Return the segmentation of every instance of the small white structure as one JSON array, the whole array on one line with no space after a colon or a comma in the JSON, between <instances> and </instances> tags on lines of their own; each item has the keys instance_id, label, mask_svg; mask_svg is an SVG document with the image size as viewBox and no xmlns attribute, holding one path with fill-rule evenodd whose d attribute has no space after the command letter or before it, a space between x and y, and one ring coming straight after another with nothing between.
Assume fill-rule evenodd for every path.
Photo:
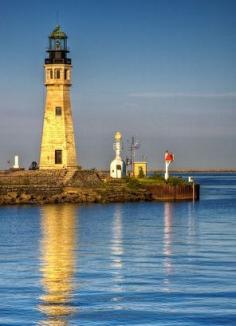
<instances>
[{"instance_id":1,"label":"small white structure","mask_svg":"<svg viewBox=\"0 0 236 326\"><path fill-rule=\"evenodd\" d=\"M188 182L191 183L195 182L194 181L193 177L191 176L188 177Z\"/></svg>"},{"instance_id":2,"label":"small white structure","mask_svg":"<svg viewBox=\"0 0 236 326\"><path fill-rule=\"evenodd\" d=\"M123 161L121 157L122 141L122 136L120 132L118 130L115 134L114 138L115 142L114 143L113 148L115 152L115 159L111 162L110 167L110 176L113 178L121 178L125 176L126 176L126 165L124 161Z\"/></svg>"},{"instance_id":3,"label":"small white structure","mask_svg":"<svg viewBox=\"0 0 236 326\"><path fill-rule=\"evenodd\" d=\"M174 160L174 155L171 153L167 151L165 153L165 180L167 181L169 177L169 166Z\"/></svg>"},{"instance_id":4,"label":"small white structure","mask_svg":"<svg viewBox=\"0 0 236 326\"><path fill-rule=\"evenodd\" d=\"M16 155L14 157L14 162L13 169L19 169L19 157L20 156Z\"/></svg>"}]
</instances>

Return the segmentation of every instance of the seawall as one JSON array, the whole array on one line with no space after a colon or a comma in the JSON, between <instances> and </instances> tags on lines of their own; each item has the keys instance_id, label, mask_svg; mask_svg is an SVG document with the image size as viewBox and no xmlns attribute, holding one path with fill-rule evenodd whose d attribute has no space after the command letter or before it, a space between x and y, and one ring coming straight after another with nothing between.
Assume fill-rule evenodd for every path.
<instances>
[{"instance_id":1,"label":"seawall","mask_svg":"<svg viewBox=\"0 0 236 326\"><path fill-rule=\"evenodd\" d=\"M166 184L160 185L141 185L131 182L127 179L117 180L111 179L104 174L91 170L78 170L74 171L66 170L38 170L34 171L0 171L0 205L25 204L66 203L103 203L116 202L139 201L165 201L188 200L192 200L194 195L195 200L199 200L199 185L194 185L194 190L192 184L183 184L175 186Z\"/></svg>"},{"instance_id":2,"label":"seawall","mask_svg":"<svg viewBox=\"0 0 236 326\"><path fill-rule=\"evenodd\" d=\"M154 200L161 201L171 201L190 200L196 200L196 201L200 199L200 185L198 184L192 184L180 185L172 186L167 184L165 185L161 185L147 186L147 190L151 192L153 201Z\"/></svg>"}]
</instances>

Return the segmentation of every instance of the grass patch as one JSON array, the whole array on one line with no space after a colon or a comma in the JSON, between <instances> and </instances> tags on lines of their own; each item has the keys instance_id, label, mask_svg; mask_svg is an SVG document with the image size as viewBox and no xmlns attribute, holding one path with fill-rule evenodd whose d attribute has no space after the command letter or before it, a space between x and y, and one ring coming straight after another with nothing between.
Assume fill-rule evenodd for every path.
<instances>
[{"instance_id":1,"label":"grass patch","mask_svg":"<svg viewBox=\"0 0 236 326\"><path fill-rule=\"evenodd\" d=\"M187 181L180 177L178 177L170 176L167 182L167 184L174 186L181 185L185 185L189 183Z\"/></svg>"},{"instance_id":2,"label":"grass patch","mask_svg":"<svg viewBox=\"0 0 236 326\"><path fill-rule=\"evenodd\" d=\"M128 187L131 189L135 190L140 188L141 186L140 179L134 178L126 178L126 182Z\"/></svg>"},{"instance_id":3,"label":"grass patch","mask_svg":"<svg viewBox=\"0 0 236 326\"><path fill-rule=\"evenodd\" d=\"M163 176L159 174L156 173L151 176L149 176L142 178L139 179L140 183L145 184L156 184L160 185L161 184L165 184L166 182Z\"/></svg>"}]
</instances>

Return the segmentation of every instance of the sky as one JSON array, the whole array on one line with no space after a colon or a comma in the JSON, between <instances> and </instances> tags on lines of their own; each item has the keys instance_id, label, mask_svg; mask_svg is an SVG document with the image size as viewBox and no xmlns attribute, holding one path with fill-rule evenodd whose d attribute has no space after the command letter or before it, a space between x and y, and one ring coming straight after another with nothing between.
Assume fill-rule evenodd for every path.
<instances>
[{"instance_id":1,"label":"sky","mask_svg":"<svg viewBox=\"0 0 236 326\"><path fill-rule=\"evenodd\" d=\"M163 168L163 156L166 149L175 152L174 168L236 168L236 125L236 0L55 0L28 1L0 0L0 27L1 35L0 68L0 170L8 167L8 159L13 164L14 155L19 155L21 166L27 168L33 160L39 161L39 157L45 94L43 65L48 43L48 35L58 23L68 35L68 40L73 66L71 96L79 164L84 168L108 169L114 154L112 143L115 131L120 130L123 136L123 157L128 154L127 150L131 137L135 136L141 145L136 154L137 159L147 159L150 169Z\"/></svg>"}]
</instances>

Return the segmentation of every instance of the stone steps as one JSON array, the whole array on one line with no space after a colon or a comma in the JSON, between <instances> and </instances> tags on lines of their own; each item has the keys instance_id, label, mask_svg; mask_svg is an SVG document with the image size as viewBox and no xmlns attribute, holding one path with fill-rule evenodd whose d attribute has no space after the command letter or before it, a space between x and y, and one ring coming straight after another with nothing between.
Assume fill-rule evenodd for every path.
<instances>
[{"instance_id":1,"label":"stone steps","mask_svg":"<svg viewBox=\"0 0 236 326\"><path fill-rule=\"evenodd\" d=\"M71 170L67 170L66 174L63 179L63 185L67 185L74 176L77 171L77 169L69 169Z\"/></svg>"}]
</instances>

